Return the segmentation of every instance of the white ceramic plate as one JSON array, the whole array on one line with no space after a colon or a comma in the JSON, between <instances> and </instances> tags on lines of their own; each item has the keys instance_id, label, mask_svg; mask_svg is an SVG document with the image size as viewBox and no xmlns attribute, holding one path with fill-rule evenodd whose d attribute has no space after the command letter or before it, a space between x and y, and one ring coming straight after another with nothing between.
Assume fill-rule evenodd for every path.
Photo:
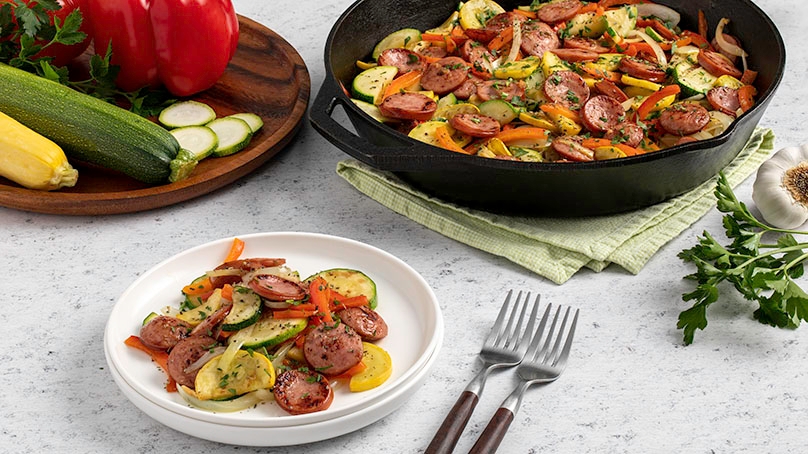
<instances>
[{"instance_id":1,"label":"white ceramic plate","mask_svg":"<svg viewBox=\"0 0 808 454\"><path fill-rule=\"evenodd\" d=\"M389 335L376 343L390 353L394 366L391 378L378 388L361 393L352 393L344 386L337 386L334 402L327 411L302 415L288 415L272 401L252 409L234 413L213 413L189 407L178 394L165 392L165 376L145 354L125 346L123 342L129 335L138 334L144 316L167 306L177 306L181 300L180 289L202 273L220 264L232 243L232 238L225 238L190 249L164 261L142 275L121 296L111 312L105 332L104 344L108 362L119 375L121 388L132 400L132 391L155 406L179 416L210 424L223 430L234 427L261 429L300 426L334 420L370 407L384 410L369 413L382 417L403 401L401 391L423 377L441 345L443 336L443 322L437 299L429 286L418 273L401 260L377 248L352 240L320 234L281 232L239 236L246 244L242 257L285 257L289 267L297 270L305 277L325 269L339 267L358 269L366 273L377 285L378 311L389 324ZM188 433L197 436L207 432Z\"/></svg>"}]
</instances>

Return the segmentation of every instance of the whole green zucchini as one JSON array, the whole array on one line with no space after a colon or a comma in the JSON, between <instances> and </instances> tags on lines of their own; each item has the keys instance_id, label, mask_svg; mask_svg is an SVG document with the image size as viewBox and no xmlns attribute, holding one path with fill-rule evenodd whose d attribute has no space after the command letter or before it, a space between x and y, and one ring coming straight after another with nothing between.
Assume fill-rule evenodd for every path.
<instances>
[{"instance_id":1,"label":"whole green zucchini","mask_svg":"<svg viewBox=\"0 0 808 454\"><path fill-rule=\"evenodd\" d=\"M178 154L180 147L174 137L162 127L142 117L93 97L27 72L0 63L0 110L35 131L60 145L70 160L82 161L121 172L131 177L149 184L167 184L172 171L171 162Z\"/></svg>"}]
</instances>

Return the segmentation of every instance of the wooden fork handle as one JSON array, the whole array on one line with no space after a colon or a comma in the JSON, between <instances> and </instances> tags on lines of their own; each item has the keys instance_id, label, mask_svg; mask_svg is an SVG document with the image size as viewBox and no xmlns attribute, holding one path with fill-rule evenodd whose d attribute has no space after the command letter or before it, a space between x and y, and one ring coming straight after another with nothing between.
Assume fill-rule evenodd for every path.
<instances>
[{"instance_id":1,"label":"wooden fork handle","mask_svg":"<svg viewBox=\"0 0 808 454\"><path fill-rule=\"evenodd\" d=\"M495 453L506 433L510 425L514 418L513 412L506 408L500 407L490 421L468 454L491 454Z\"/></svg>"},{"instance_id":2,"label":"wooden fork handle","mask_svg":"<svg viewBox=\"0 0 808 454\"><path fill-rule=\"evenodd\" d=\"M479 398L476 394L469 391L463 391L426 449L424 454L450 454L454 449L478 402Z\"/></svg>"}]
</instances>

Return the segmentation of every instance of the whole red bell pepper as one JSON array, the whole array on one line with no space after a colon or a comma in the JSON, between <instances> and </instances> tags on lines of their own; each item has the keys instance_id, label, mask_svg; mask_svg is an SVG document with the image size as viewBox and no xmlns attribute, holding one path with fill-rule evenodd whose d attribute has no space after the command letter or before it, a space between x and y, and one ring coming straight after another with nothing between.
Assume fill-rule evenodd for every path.
<instances>
[{"instance_id":1,"label":"whole red bell pepper","mask_svg":"<svg viewBox=\"0 0 808 454\"><path fill-rule=\"evenodd\" d=\"M92 24L91 33L97 53L103 55L111 41L112 49L112 64L121 67L115 83L123 90L131 91L147 86L155 87L162 84L175 96L188 96L210 88L223 74L237 47L239 32L238 19L230 0L84 0L88 6Z\"/></svg>"}]
</instances>

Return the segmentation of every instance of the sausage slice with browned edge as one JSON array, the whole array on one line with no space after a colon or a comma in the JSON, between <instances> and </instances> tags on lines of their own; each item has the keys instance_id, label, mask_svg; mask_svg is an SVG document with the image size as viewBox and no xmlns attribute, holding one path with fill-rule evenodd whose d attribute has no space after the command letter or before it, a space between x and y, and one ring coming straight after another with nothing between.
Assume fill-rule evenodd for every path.
<instances>
[{"instance_id":1,"label":"sausage slice with browned edge","mask_svg":"<svg viewBox=\"0 0 808 454\"><path fill-rule=\"evenodd\" d=\"M581 110L581 119L584 125L589 131L596 132L605 132L615 128L620 123L624 120L625 115L625 111L620 103L613 98L605 95L599 95L591 98L584 104Z\"/></svg>"},{"instance_id":2,"label":"sausage slice with browned edge","mask_svg":"<svg viewBox=\"0 0 808 454\"><path fill-rule=\"evenodd\" d=\"M388 332L388 326L380 314L366 306L360 306L341 310L336 313L344 324L348 325L357 332L364 341L374 341L379 340L387 336Z\"/></svg>"},{"instance_id":3,"label":"sausage slice with browned edge","mask_svg":"<svg viewBox=\"0 0 808 454\"><path fill-rule=\"evenodd\" d=\"M560 41L555 31L548 24L538 21L527 21L522 25L521 49L524 53L538 57L542 57L546 51L552 50L560 47Z\"/></svg>"},{"instance_id":4,"label":"sausage slice with browned edge","mask_svg":"<svg viewBox=\"0 0 808 454\"><path fill-rule=\"evenodd\" d=\"M709 102L715 109L732 116L735 117L737 111L740 107L740 102L737 90L730 87L716 87L709 90L707 94L707 99Z\"/></svg>"},{"instance_id":5,"label":"sausage slice with browned edge","mask_svg":"<svg viewBox=\"0 0 808 454\"><path fill-rule=\"evenodd\" d=\"M174 347L180 340L189 335L192 329L191 325L184 321L174 317L160 315L154 318L141 328L140 333L140 338L144 345L151 348L161 350L168 350Z\"/></svg>"},{"instance_id":6,"label":"sausage slice with browned edge","mask_svg":"<svg viewBox=\"0 0 808 454\"><path fill-rule=\"evenodd\" d=\"M217 345L217 341L211 337L202 335L197 335L184 338L172 348L169 354L167 364L169 374L178 384L193 388L198 369L193 371L186 372L187 368L203 356L207 352Z\"/></svg>"},{"instance_id":7,"label":"sausage slice with browned edge","mask_svg":"<svg viewBox=\"0 0 808 454\"><path fill-rule=\"evenodd\" d=\"M580 138L568 136L562 136L553 140L552 145L553 150L557 152L562 157L570 161L584 162L586 161L594 161L594 151L583 146Z\"/></svg>"},{"instance_id":8,"label":"sausage slice with browned edge","mask_svg":"<svg viewBox=\"0 0 808 454\"><path fill-rule=\"evenodd\" d=\"M288 370L277 376L273 389L273 393L276 401L284 410L291 414L296 415L326 410L333 401L333 391L327 379L323 376L316 373L297 370Z\"/></svg>"},{"instance_id":9,"label":"sausage slice with browned edge","mask_svg":"<svg viewBox=\"0 0 808 454\"><path fill-rule=\"evenodd\" d=\"M361 361L363 353L362 339L352 328L343 323L337 322L333 324L322 323L306 335L303 348L306 361L317 371L329 375L339 375L357 364Z\"/></svg>"},{"instance_id":10,"label":"sausage slice with browned edge","mask_svg":"<svg viewBox=\"0 0 808 454\"><path fill-rule=\"evenodd\" d=\"M600 54L609 52L610 48L602 45L596 40L589 38L575 36L573 37L568 37L564 38L563 45L564 48L573 49L586 50Z\"/></svg>"},{"instance_id":11,"label":"sausage slice with browned edge","mask_svg":"<svg viewBox=\"0 0 808 454\"><path fill-rule=\"evenodd\" d=\"M247 285L259 295L264 298L271 301L285 301L289 300L296 301L302 300L307 294L305 289L299 284L275 275L265 274L261 274L253 277Z\"/></svg>"},{"instance_id":12,"label":"sausage slice with browned edge","mask_svg":"<svg viewBox=\"0 0 808 454\"><path fill-rule=\"evenodd\" d=\"M589 50L563 48L559 48L551 51L562 60L575 63L576 62L594 61L598 59L599 54L593 51Z\"/></svg>"},{"instance_id":13,"label":"sausage slice with browned edge","mask_svg":"<svg viewBox=\"0 0 808 454\"><path fill-rule=\"evenodd\" d=\"M477 94L481 101L487 101L493 99L501 99L510 102L515 98L523 99L525 94L525 82L521 80L517 81L509 80L501 80L495 79L479 83L477 86Z\"/></svg>"},{"instance_id":14,"label":"sausage slice with browned edge","mask_svg":"<svg viewBox=\"0 0 808 454\"><path fill-rule=\"evenodd\" d=\"M458 57L450 56L441 59L430 64L425 71L421 79L421 85L424 90L430 90L439 95L442 96L451 92L460 86L467 78L469 70L469 66L462 58Z\"/></svg>"},{"instance_id":15,"label":"sausage slice with browned edge","mask_svg":"<svg viewBox=\"0 0 808 454\"><path fill-rule=\"evenodd\" d=\"M488 116L477 114L464 113L453 116L449 121L450 125L457 130L465 134L473 137L486 138L493 137L499 133L501 129L500 123L495 119Z\"/></svg>"},{"instance_id":16,"label":"sausage slice with browned edge","mask_svg":"<svg viewBox=\"0 0 808 454\"><path fill-rule=\"evenodd\" d=\"M557 0L545 4L538 9L537 14L538 19L544 22L552 23L564 21L568 20L575 16L583 6L583 3L579 0Z\"/></svg>"},{"instance_id":17,"label":"sausage slice with browned edge","mask_svg":"<svg viewBox=\"0 0 808 454\"><path fill-rule=\"evenodd\" d=\"M707 125L710 119L709 112L703 107L694 103L679 103L671 106L665 109L660 113L659 122L663 129L672 134L682 136L692 134L699 131Z\"/></svg>"},{"instance_id":18,"label":"sausage slice with browned edge","mask_svg":"<svg viewBox=\"0 0 808 454\"><path fill-rule=\"evenodd\" d=\"M286 261L282 258L252 258L248 259L236 260L224 263L215 268L215 270L224 270L229 269L234 270L234 275L228 275L214 276L210 278L213 288L220 288L227 284L232 284L241 282L242 276L248 272L257 270L259 269L284 265Z\"/></svg>"},{"instance_id":19,"label":"sausage slice with browned edge","mask_svg":"<svg viewBox=\"0 0 808 454\"><path fill-rule=\"evenodd\" d=\"M699 64L700 65L711 74L717 77L728 75L737 78L741 78L743 74L741 70L736 67L728 58L721 53L704 49L700 49L697 59Z\"/></svg>"},{"instance_id":20,"label":"sausage slice with browned edge","mask_svg":"<svg viewBox=\"0 0 808 454\"><path fill-rule=\"evenodd\" d=\"M629 99L627 95L613 82L609 80L604 79L599 81L594 84L594 88L599 92L604 95L609 96L621 103Z\"/></svg>"},{"instance_id":21,"label":"sausage slice with browned edge","mask_svg":"<svg viewBox=\"0 0 808 454\"><path fill-rule=\"evenodd\" d=\"M397 119L425 121L430 119L437 109L437 103L431 98L421 93L409 92L395 93L385 98L379 106L379 110L384 116Z\"/></svg>"},{"instance_id":22,"label":"sausage slice with browned edge","mask_svg":"<svg viewBox=\"0 0 808 454\"><path fill-rule=\"evenodd\" d=\"M461 48L460 50L461 54L471 65L471 71L475 74L486 79L492 76L490 68L492 67L491 64L496 59L486 47L477 41L471 40L467 40Z\"/></svg>"},{"instance_id":23,"label":"sausage slice with browned edge","mask_svg":"<svg viewBox=\"0 0 808 454\"><path fill-rule=\"evenodd\" d=\"M404 48L391 48L383 51L379 56L377 61L380 66L395 66L399 71L397 77L403 74L414 71L421 71L425 68L426 64L422 58L416 53Z\"/></svg>"},{"instance_id":24,"label":"sausage slice with browned edge","mask_svg":"<svg viewBox=\"0 0 808 454\"><path fill-rule=\"evenodd\" d=\"M634 57L625 57L620 62L619 69L630 76L654 82L663 82L666 78L666 72L658 65L649 61Z\"/></svg>"},{"instance_id":25,"label":"sausage slice with browned edge","mask_svg":"<svg viewBox=\"0 0 808 454\"><path fill-rule=\"evenodd\" d=\"M546 79L543 86L546 97L555 103L563 105L571 109L576 110L580 108L587 100L590 94L589 88L581 76L572 71L565 70L555 72Z\"/></svg>"},{"instance_id":26,"label":"sausage slice with browned edge","mask_svg":"<svg viewBox=\"0 0 808 454\"><path fill-rule=\"evenodd\" d=\"M636 147L641 144L642 141L645 137L645 133L642 127L641 127L635 123L625 122L620 124L616 127L608 131L604 134L604 138L611 140L616 143L622 143L631 147Z\"/></svg>"}]
</instances>

